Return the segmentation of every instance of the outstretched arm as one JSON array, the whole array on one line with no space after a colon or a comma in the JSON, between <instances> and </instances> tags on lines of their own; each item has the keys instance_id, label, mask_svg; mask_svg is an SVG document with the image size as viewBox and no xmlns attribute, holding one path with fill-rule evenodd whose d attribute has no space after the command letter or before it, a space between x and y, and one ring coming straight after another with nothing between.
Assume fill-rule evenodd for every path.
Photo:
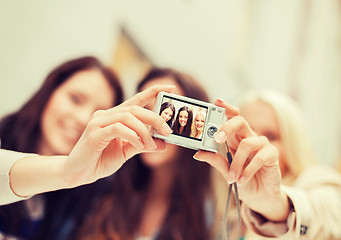
<instances>
[{"instance_id":1,"label":"outstretched arm","mask_svg":"<svg viewBox=\"0 0 341 240\"><path fill-rule=\"evenodd\" d=\"M148 126L152 126L162 134L167 135L171 133L171 129L161 116L153 112L143 108L148 102L154 101L159 91L165 91L169 92L173 90L175 86L157 85L137 94L120 105L116 107L106 110L101 110L94 113L85 130L74 148L68 156L52 156L24 155L17 157L19 158L10 169L9 179L0 180L10 186L14 194L18 196L27 197L40 193L65 188L70 188L85 184L91 183L101 178L106 177L114 173L129 159L140 152L161 151L165 151L165 143L161 140L152 138L150 134ZM13 201L0 198L0 204L6 204Z\"/></svg>"}]
</instances>

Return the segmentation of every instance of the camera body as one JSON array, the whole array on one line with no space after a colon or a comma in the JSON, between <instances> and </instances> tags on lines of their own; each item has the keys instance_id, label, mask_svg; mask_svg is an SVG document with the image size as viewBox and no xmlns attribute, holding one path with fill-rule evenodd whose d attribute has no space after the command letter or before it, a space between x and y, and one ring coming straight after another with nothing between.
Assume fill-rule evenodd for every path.
<instances>
[{"instance_id":1,"label":"camera body","mask_svg":"<svg viewBox=\"0 0 341 240\"><path fill-rule=\"evenodd\" d=\"M206 102L174 94L164 92L160 92L157 97L154 108L154 112L158 113L162 117L163 117L172 129L173 133L167 136L159 135L155 129L152 129L152 136L166 141L167 142L195 150L204 150L214 152L218 152L218 145L214 139L215 134L226 119L225 113L225 109Z\"/></svg>"}]
</instances>

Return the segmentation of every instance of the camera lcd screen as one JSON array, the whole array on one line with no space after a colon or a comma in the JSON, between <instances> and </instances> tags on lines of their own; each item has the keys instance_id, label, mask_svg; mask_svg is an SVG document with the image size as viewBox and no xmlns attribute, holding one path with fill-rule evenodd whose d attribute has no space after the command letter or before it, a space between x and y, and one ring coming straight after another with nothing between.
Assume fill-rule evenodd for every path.
<instances>
[{"instance_id":1,"label":"camera lcd screen","mask_svg":"<svg viewBox=\"0 0 341 240\"><path fill-rule=\"evenodd\" d=\"M172 134L196 140L201 142L203 135L203 131L205 127L207 116L208 107L168 96L164 96L162 100L159 115L164 118L164 119L173 131Z\"/></svg>"}]
</instances>

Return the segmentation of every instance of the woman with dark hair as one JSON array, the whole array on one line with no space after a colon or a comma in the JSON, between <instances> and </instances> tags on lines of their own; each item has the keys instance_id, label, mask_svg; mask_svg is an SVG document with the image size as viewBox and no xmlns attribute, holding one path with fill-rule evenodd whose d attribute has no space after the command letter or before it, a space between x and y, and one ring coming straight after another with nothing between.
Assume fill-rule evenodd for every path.
<instances>
[{"instance_id":1,"label":"woman with dark hair","mask_svg":"<svg viewBox=\"0 0 341 240\"><path fill-rule=\"evenodd\" d=\"M179 110L173 126L172 128L173 132L173 134L177 134L189 137L191 134L191 129L193 117L193 112L186 106L184 106L179 109Z\"/></svg>"},{"instance_id":2,"label":"woman with dark hair","mask_svg":"<svg viewBox=\"0 0 341 240\"><path fill-rule=\"evenodd\" d=\"M121 87L117 78L110 69L107 68L94 57L82 57L64 63L56 68L49 74L40 88L22 108L15 112L4 117L0 123L0 130L1 148L11 150L29 153L36 153L44 155L65 155L69 154L82 133L93 112L99 109L106 109L121 103L123 96ZM36 196L25 201L0 207L0 231L10 235L22 238L31 238L39 225L42 221L46 202L46 194Z\"/></svg>"},{"instance_id":3,"label":"woman with dark hair","mask_svg":"<svg viewBox=\"0 0 341 240\"><path fill-rule=\"evenodd\" d=\"M94 57L83 57L66 62L51 71L40 88L24 105L20 110L1 119L0 128L1 148L5 149L31 153L35 153L39 152L39 144L42 138L42 129L41 125L44 112L45 111L50 99L55 91L59 87L70 78L76 76L76 73L80 79L81 78L86 75L90 78L104 79L105 87L113 96L111 102L105 106L107 108L121 103L123 96L123 92L120 84L117 78L110 69L107 68L103 65ZM82 102L81 94L69 93L69 101L77 105ZM80 86L86 86L86 81L80 82ZM98 97L105 93L104 92L100 93L94 93ZM58 152L58 154L64 154L68 151L64 150L62 152ZM88 75L90 72L93 76ZM64 104L60 102L59 105ZM84 76L79 76L81 74Z\"/></svg>"},{"instance_id":4,"label":"woman with dark hair","mask_svg":"<svg viewBox=\"0 0 341 240\"><path fill-rule=\"evenodd\" d=\"M129 158L142 151L162 150L163 141L153 141L145 124L156 125L165 134L164 128L159 127L164 123L167 129L171 130L161 117L156 114L142 108L143 104L155 98L155 92L161 91L169 91L172 87L157 87L150 89L114 108L110 108L122 102L122 90L117 77L94 57L84 57L69 61L59 66L50 73L41 87L37 92L20 110L5 117L0 122L0 130L1 148L9 150L46 155L69 155L67 162L62 156L58 157L65 165L50 165L52 174L63 172L62 184L52 183L53 187L47 186L50 182L50 177L46 175L44 168L48 169L49 165L42 162L40 157L36 161L43 164L41 176L46 176L46 184L43 186L45 180L37 177L43 187L37 190L31 187L27 189L21 188L20 196L30 196L37 193L60 188L68 188L96 181L113 173ZM68 216L80 217L77 206L81 200L86 204L89 200L79 193L91 192L97 185L93 184L76 189L64 190L37 195L27 200L0 207L0 238L8 236L23 239L57 239L65 231L69 231L66 221ZM16 162L12 168L25 167L40 169L36 162L31 161ZM25 171L21 170L25 179ZM74 168L79 174L73 173ZM31 177L25 180L32 181ZM64 181L71 184L63 184Z\"/></svg>"},{"instance_id":5,"label":"woman with dark hair","mask_svg":"<svg viewBox=\"0 0 341 240\"><path fill-rule=\"evenodd\" d=\"M163 240L167 239L206 240L210 238L212 226L213 202L210 167L200 162L193 161L194 150L179 147L171 144L167 144L167 151L162 153L151 153L138 155L126 163L114 176L114 180L106 195L98 200L95 206L87 217L78 234L78 239L156 239ZM138 91L146 89L157 84L166 84L175 85L175 93L208 102L208 96L202 87L192 78L179 72L169 69L160 69L156 68L151 70L138 86ZM153 105L146 105L147 108L152 109Z\"/></svg>"},{"instance_id":6,"label":"woman with dark hair","mask_svg":"<svg viewBox=\"0 0 341 240\"><path fill-rule=\"evenodd\" d=\"M174 105L169 102L164 102L161 106L160 111L160 115L167 123L171 128L173 120L174 117L175 109Z\"/></svg>"}]
</instances>

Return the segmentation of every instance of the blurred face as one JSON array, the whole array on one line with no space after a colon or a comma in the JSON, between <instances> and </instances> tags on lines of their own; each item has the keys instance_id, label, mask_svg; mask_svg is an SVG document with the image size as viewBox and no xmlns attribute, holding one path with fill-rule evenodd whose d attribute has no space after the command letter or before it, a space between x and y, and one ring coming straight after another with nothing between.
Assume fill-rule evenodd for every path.
<instances>
[{"instance_id":1,"label":"blurred face","mask_svg":"<svg viewBox=\"0 0 341 240\"><path fill-rule=\"evenodd\" d=\"M172 112L171 108L167 107L169 108L164 109L161 114L161 116L166 122L170 120L171 119L173 115L173 110Z\"/></svg>"},{"instance_id":2,"label":"blurred face","mask_svg":"<svg viewBox=\"0 0 341 240\"><path fill-rule=\"evenodd\" d=\"M262 135L268 138L269 141L278 149L279 153L279 157L280 167L283 174L287 169L287 165L285 161L285 155L283 149L278 122L274 111L272 107L265 103L259 101L247 104L241 108L241 114L246 120L250 125L253 130L258 134L256 135Z\"/></svg>"},{"instance_id":3,"label":"blurred face","mask_svg":"<svg viewBox=\"0 0 341 240\"><path fill-rule=\"evenodd\" d=\"M205 123L205 119L203 115L201 114L197 114L195 121L195 124L197 131L202 132L203 130L204 125Z\"/></svg>"},{"instance_id":4,"label":"blurred face","mask_svg":"<svg viewBox=\"0 0 341 240\"><path fill-rule=\"evenodd\" d=\"M60 154L68 155L80 137L86 126L94 111L101 109L106 109L111 107L114 100L114 94L111 86L99 71L95 70L84 70L74 74L57 88L50 97L42 114L41 123L41 130L42 134L40 142L39 154L51 155Z\"/></svg>"},{"instance_id":5,"label":"blurred face","mask_svg":"<svg viewBox=\"0 0 341 240\"><path fill-rule=\"evenodd\" d=\"M185 127L187 123L188 119L188 112L184 110L180 112L179 115L179 122L181 127Z\"/></svg>"},{"instance_id":6,"label":"blurred face","mask_svg":"<svg viewBox=\"0 0 341 240\"><path fill-rule=\"evenodd\" d=\"M165 152L155 153L142 153L141 157L144 163L145 164L150 167L154 169L156 169L160 167L166 167L173 164L177 158L179 147L175 145L167 143L167 149ZM175 85L176 87L173 93L180 95L184 95L183 91L181 88L172 78L168 77L164 77L162 78L157 78L148 82L142 87L142 91L148 88L158 84L171 85ZM152 110L154 106L155 102L151 102L145 107L148 109Z\"/></svg>"}]
</instances>

